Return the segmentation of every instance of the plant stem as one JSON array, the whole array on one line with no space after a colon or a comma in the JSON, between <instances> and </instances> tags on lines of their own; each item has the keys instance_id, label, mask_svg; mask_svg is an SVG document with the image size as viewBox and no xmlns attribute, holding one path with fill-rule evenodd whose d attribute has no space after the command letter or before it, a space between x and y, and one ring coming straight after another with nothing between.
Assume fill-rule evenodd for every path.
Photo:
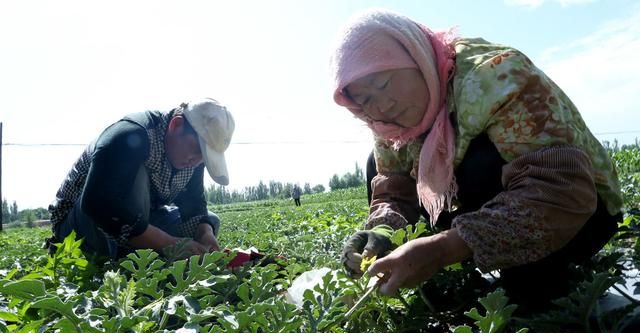
<instances>
[{"instance_id":1,"label":"plant stem","mask_svg":"<svg viewBox=\"0 0 640 333\"><path fill-rule=\"evenodd\" d=\"M630 296L615 285L612 286L612 287L621 294L621 295L632 303L635 304L640 304L640 301L637 300Z\"/></svg>"},{"instance_id":2,"label":"plant stem","mask_svg":"<svg viewBox=\"0 0 640 333\"><path fill-rule=\"evenodd\" d=\"M428 300L421 287L418 287L418 291L424 303L425 303L432 313L436 313L437 312L435 308L432 303Z\"/></svg>"},{"instance_id":3,"label":"plant stem","mask_svg":"<svg viewBox=\"0 0 640 333\"><path fill-rule=\"evenodd\" d=\"M400 295L397 296L397 297L406 308L408 311L410 308L410 306L406 300Z\"/></svg>"},{"instance_id":4,"label":"plant stem","mask_svg":"<svg viewBox=\"0 0 640 333\"><path fill-rule=\"evenodd\" d=\"M164 328L166 325L168 319L168 315L166 311L164 311L162 317L158 326L159 329L164 329Z\"/></svg>"}]
</instances>

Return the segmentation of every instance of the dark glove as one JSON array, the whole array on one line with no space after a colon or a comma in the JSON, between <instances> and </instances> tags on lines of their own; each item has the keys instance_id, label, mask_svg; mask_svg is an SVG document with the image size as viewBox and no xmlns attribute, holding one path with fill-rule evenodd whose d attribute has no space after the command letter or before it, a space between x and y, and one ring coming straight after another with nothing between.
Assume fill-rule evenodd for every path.
<instances>
[{"instance_id":1,"label":"dark glove","mask_svg":"<svg viewBox=\"0 0 640 333\"><path fill-rule=\"evenodd\" d=\"M359 231L352 235L344 245L341 260L347 272L352 278L359 278L363 273L360 268L363 257L368 258L375 256L379 258L384 256L393 249L393 245L390 239L394 231L389 225L378 225L372 229Z\"/></svg>"}]
</instances>

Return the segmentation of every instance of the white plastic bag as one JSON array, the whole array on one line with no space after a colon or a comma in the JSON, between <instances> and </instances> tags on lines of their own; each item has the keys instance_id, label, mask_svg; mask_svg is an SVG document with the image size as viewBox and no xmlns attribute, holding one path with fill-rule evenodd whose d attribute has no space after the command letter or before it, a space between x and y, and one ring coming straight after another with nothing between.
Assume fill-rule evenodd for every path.
<instances>
[{"instance_id":1,"label":"white plastic bag","mask_svg":"<svg viewBox=\"0 0 640 333\"><path fill-rule=\"evenodd\" d=\"M314 286L322 284L322 278L327 274L331 272L332 274L332 279L336 279L336 274L337 272L325 267L304 272L293 281L290 288L285 292L285 297L288 302L302 308L303 300L303 295L306 289L313 290Z\"/></svg>"}]
</instances>

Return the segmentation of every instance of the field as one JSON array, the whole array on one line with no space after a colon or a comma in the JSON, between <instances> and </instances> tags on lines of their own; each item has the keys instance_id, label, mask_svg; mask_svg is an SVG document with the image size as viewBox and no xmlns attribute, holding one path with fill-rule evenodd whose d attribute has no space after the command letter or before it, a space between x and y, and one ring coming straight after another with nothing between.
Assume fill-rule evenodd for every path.
<instances>
[{"instance_id":1,"label":"field","mask_svg":"<svg viewBox=\"0 0 640 333\"><path fill-rule=\"evenodd\" d=\"M344 315L366 289L367 279L351 280L340 271L339 255L345 239L361 226L367 215L366 193L364 187L327 193L302 196L302 207L295 207L292 201L280 200L233 204L209 207L223 219L219 242L230 249L254 247L266 256L242 267L231 269L226 267L234 254L217 253L175 261L161 258L153 251L138 251L120 262L95 262L84 257L78 249L79 242L68 238L55 254L50 257L41 247L43 239L49 234L49 228L9 229L0 235L0 332L364 332L525 332L527 327L536 332L629 332L629 320L638 313L638 301L633 298L634 288L624 289L624 280L633 281L639 261L638 216L628 214L619 237L608 245L587 269L575 269L576 292L557 302L557 306L546 313L533 316L518 313L502 292L492 284L493 276L480 274L471 264L450 266L418 289L405 290L397 297L389 298L374 294L348 318ZM315 288L289 297L298 300L297 304L287 303L287 290L303 272L325 267L331 270ZM396 242L402 242L430 232L421 225L395 234ZM636 187L627 186L625 196L629 208L636 208ZM621 170L626 185L633 184L638 169ZM628 163L638 156L637 152L625 157ZM614 307L602 300L617 300Z\"/></svg>"}]
</instances>

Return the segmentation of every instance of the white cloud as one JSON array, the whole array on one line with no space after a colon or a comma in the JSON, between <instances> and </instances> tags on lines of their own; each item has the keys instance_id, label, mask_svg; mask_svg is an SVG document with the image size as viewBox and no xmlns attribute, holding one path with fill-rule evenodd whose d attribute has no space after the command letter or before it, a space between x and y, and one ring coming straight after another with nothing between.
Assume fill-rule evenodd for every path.
<instances>
[{"instance_id":1,"label":"white cloud","mask_svg":"<svg viewBox=\"0 0 640 333\"><path fill-rule=\"evenodd\" d=\"M574 5L580 5L584 4L591 3L595 2L597 0L559 0L555 1L558 2L562 7L566 7Z\"/></svg>"},{"instance_id":2,"label":"white cloud","mask_svg":"<svg viewBox=\"0 0 640 333\"><path fill-rule=\"evenodd\" d=\"M541 6L545 3L554 2L559 4L563 7L567 7L575 5L580 5L588 3L592 3L597 0L554 0L550 1L544 0L504 0L505 4L512 6L517 6L531 8L537 8Z\"/></svg>"},{"instance_id":3,"label":"white cloud","mask_svg":"<svg viewBox=\"0 0 640 333\"><path fill-rule=\"evenodd\" d=\"M590 128L600 139L612 139L612 137L606 137L603 133L639 131L628 135L627 141L632 141L634 137L640 136L640 117L636 101L640 86L640 65L635 56L640 53L640 10L637 10L627 17L606 23L588 36L567 45L554 47L544 51L537 63L569 96L578 107Z\"/></svg>"},{"instance_id":4,"label":"white cloud","mask_svg":"<svg viewBox=\"0 0 640 333\"><path fill-rule=\"evenodd\" d=\"M536 8L542 5L545 1L546 0L505 0L505 4L509 5L510 6L519 6L532 8Z\"/></svg>"}]
</instances>

